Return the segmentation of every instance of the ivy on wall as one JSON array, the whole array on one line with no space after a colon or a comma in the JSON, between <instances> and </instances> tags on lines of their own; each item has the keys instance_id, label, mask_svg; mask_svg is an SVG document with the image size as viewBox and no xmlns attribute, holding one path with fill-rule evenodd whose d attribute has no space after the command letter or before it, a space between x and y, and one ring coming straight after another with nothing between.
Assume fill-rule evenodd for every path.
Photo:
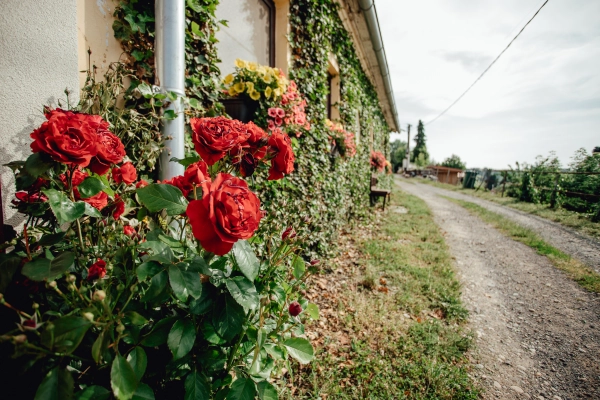
<instances>
[{"instance_id":1,"label":"ivy on wall","mask_svg":"<svg viewBox=\"0 0 600 400\"><path fill-rule=\"evenodd\" d=\"M293 141L296 158L295 172L284 180L273 182L257 175L253 189L258 191L265 208L273 211L263 219L258 236L274 234L284 229L280 221L286 220L311 231L307 256L325 256L335 249L335 238L340 228L352 221L363 217L368 213L369 189L371 173L369 159L371 149L389 153L389 128L384 118L375 89L362 69L349 34L345 30L333 0L291 0L289 21L291 32L289 37L293 60L290 70L290 79L295 80L308 102L306 110L312 129ZM194 116L219 114L223 112L218 102L220 93L217 47L214 32L219 28L214 12L219 0L187 0L186 15L186 91ZM115 12L114 36L121 41L124 50L130 55L127 65L135 79L130 90L145 82L154 83L154 0L123 0ZM328 87L327 74L329 53L334 53L340 68L341 100L339 105L342 125L360 137L357 156L344 159L331 154L328 130L325 124Z\"/></svg>"}]
</instances>

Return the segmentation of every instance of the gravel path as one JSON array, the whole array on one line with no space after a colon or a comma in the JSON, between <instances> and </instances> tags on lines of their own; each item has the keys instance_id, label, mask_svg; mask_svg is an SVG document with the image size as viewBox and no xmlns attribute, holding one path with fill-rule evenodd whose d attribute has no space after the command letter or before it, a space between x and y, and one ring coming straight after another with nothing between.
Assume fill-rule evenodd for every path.
<instances>
[{"instance_id":1,"label":"gravel path","mask_svg":"<svg viewBox=\"0 0 600 400\"><path fill-rule=\"evenodd\" d=\"M475 375L486 390L483 397L487 399L600 399L600 296L587 292L552 266L546 257L538 255L530 248L506 237L461 207L439 196L442 190L428 185L410 183L397 178L396 183L405 191L424 199L432 211L436 222L445 233L446 241L455 257L458 274L463 286L463 300L470 312L470 324L477 338L478 354L474 355Z\"/></svg>"},{"instance_id":2,"label":"gravel path","mask_svg":"<svg viewBox=\"0 0 600 400\"><path fill-rule=\"evenodd\" d=\"M420 186L428 186L424 190L444 196L468 201L479 205L489 210L507 217L523 226L531 229L535 231L549 243L555 247L577 259L587 264L597 272L600 273L600 240L588 236L552 221L488 201L471 196L439 188L424 184L419 184L414 179L407 182L415 183Z\"/></svg>"}]
</instances>

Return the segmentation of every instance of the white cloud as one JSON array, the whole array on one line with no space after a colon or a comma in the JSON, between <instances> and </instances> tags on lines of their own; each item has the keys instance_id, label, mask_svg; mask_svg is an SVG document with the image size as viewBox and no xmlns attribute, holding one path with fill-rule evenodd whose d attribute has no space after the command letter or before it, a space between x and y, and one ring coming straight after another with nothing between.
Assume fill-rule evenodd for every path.
<instances>
[{"instance_id":1,"label":"white cloud","mask_svg":"<svg viewBox=\"0 0 600 400\"><path fill-rule=\"evenodd\" d=\"M516 161L532 162L536 156L555 150L563 163L567 164L574 151L581 147L590 148L600 145L600 48L600 2L593 0L551 0L499 60L462 100L436 122L426 127L428 147L433 158L440 161L455 152L471 166L502 168ZM397 102L399 117L403 126L410 122L415 128L418 120L429 121L452 103L481 73L531 17L544 0L417 1L405 0L376 0L376 4Z\"/></svg>"}]
</instances>

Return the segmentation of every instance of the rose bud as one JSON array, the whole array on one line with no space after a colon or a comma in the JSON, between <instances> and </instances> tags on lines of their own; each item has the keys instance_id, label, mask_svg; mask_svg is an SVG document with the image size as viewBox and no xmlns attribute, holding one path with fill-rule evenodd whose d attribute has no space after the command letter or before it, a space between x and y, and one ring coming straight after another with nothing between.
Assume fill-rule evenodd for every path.
<instances>
[{"instance_id":1,"label":"rose bud","mask_svg":"<svg viewBox=\"0 0 600 400\"><path fill-rule=\"evenodd\" d=\"M85 318L91 322L94 322L94 314L90 312L85 312L82 314L84 318Z\"/></svg>"},{"instance_id":2,"label":"rose bud","mask_svg":"<svg viewBox=\"0 0 600 400\"><path fill-rule=\"evenodd\" d=\"M289 312L291 316L295 317L299 315L303 310L300 304L296 301L295 301L291 303L289 307Z\"/></svg>"},{"instance_id":3,"label":"rose bud","mask_svg":"<svg viewBox=\"0 0 600 400\"><path fill-rule=\"evenodd\" d=\"M287 228L286 229L282 234L281 238L283 239L281 240L286 240L287 238L291 239L295 238L297 234L296 233L294 229L291 226Z\"/></svg>"},{"instance_id":4,"label":"rose bud","mask_svg":"<svg viewBox=\"0 0 600 400\"><path fill-rule=\"evenodd\" d=\"M320 263L320 260L317 259L315 260L310 261L310 265L313 266L314 266Z\"/></svg>"},{"instance_id":5,"label":"rose bud","mask_svg":"<svg viewBox=\"0 0 600 400\"><path fill-rule=\"evenodd\" d=\"M106 292L102 290L98 290L93 293L92 300L95 301L100 302L104 300L106 296Z\"/></svg>"},{"instance_id":6,"label":"rose bud","mask_svg":"<svg viewBox=\"0 0 600 400\"><path fill-rule=\"evenodd\" d=\"M131 226L128 225L123 227L124 234L131 237L137 234L136 229Z\"/></svg>"},{"instance_id":7,"label":"rose bud","mask_svg":"<svg viewBox=\"0 0 600 400\"><path fill-rule=\"evenodd\" d=\"M22 344L26 342L27 340L27 336L23 334L20 334L13 337L13 342L16 344Z\"/></svg>"},{"instance_id":8,"label":"rose bud","mask_svg":"<svg viewBox=\"0 0 600 400\"><path fill-rule=\"evenodd\" d=\"M136 188L140 188L144 187L148 185L148 182L143 179L140 179L140 181L136 183Z\"/></svg>"}]
</instances>

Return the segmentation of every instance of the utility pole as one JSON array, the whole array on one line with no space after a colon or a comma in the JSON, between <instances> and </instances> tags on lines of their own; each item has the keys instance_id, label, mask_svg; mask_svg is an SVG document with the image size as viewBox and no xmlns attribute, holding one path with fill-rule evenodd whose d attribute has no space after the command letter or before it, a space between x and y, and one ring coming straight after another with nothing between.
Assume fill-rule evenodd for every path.
<instances>
[{"instance_id":1,"label":"utility pole","mask_svg":"<svg viewBox=\"0 0 600 400\"><path fill-rule=\"evenodd\" d=\"M404 166L405 173L408 170L410 162L410 132L411 126L409 123L407 126L408 139L407 141L406 154Z\"/></svg>"}]
</instances>

